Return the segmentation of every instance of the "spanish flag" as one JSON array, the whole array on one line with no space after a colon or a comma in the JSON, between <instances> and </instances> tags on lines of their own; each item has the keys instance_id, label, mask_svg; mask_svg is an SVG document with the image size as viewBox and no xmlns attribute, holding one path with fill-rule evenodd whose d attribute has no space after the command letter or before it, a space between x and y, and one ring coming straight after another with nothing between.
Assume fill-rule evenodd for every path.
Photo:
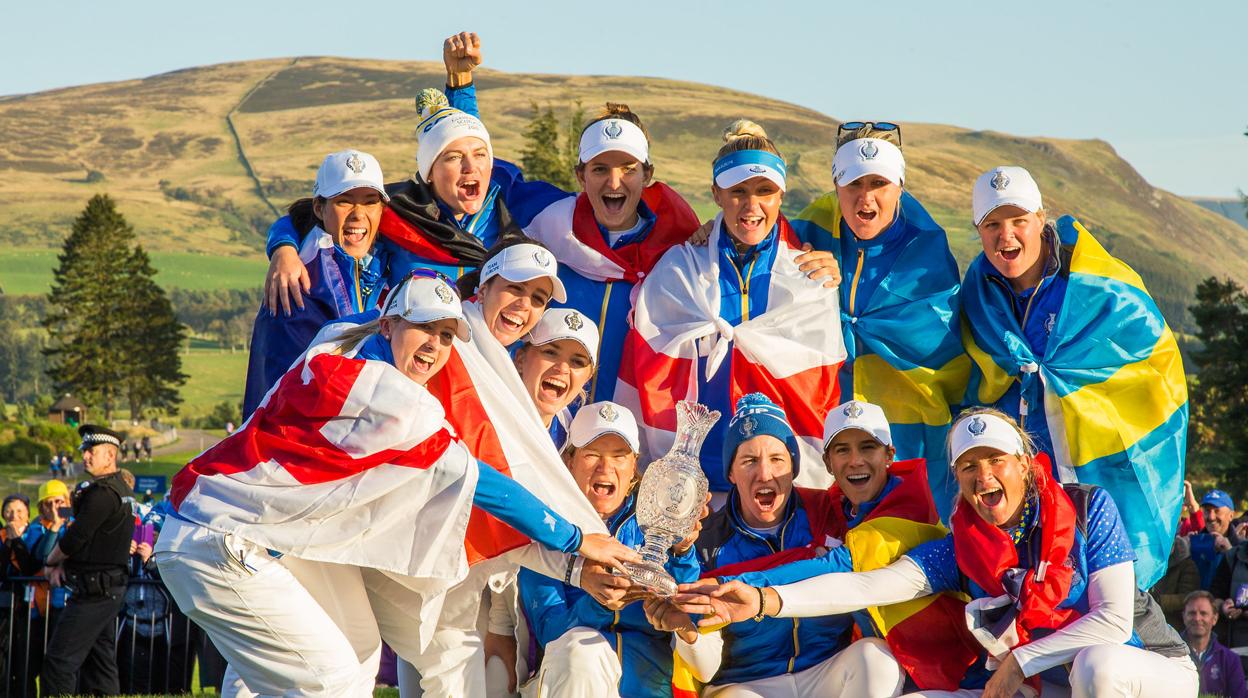
<instances>
[{"instance_id":1,"label":"spanish flag","mask_svg":"<svg viewBox=\"0 0 1248 698\"><path fill-rule=\"evenodd\" d=\"M1054 317L1043 356L1033 354L1005 293L990 282L991 264L981 255L970 266L963 284L964 344L974 363L967 402L996 406L1014 416L1020 415L1020 406L1002 398L1016 380L1035 414L1043 405L1043 416L1053 443L1051 456L1060 481L1095 484L1107 490L1117 504L1138 559L1135 564L1137 586L1147 590L1165 573L1181 505L1188 417L1187 384L1176 339L1138 274L1111 254L1075 219L1065 215L1054 224L1067 287L1061 309Z\"/></svg>"}]
</instances>

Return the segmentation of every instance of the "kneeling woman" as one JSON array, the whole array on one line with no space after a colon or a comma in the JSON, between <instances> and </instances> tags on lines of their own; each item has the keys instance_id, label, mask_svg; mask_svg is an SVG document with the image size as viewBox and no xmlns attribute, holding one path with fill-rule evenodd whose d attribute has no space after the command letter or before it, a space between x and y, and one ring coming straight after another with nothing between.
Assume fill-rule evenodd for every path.
<instances>
[{"instance_id":1,"label":"kneeling woman","mask_svg":"<svg viewBox=\"0 0 1248 698\"><path fill-rule=\"evenodd\" d=\"M1130 543L1112 498L1102 489L1081 485L1060 485L1049 474L1046 459L1035 457L1030 441L1012 420L995 410L979 409L963 413L951 428L949 455L960 492L948 537L917 546L888 567L868 572L831 574L762 591L734 581L704 596L683 597L685 610L736 619L757 615L793 618L854 611L872 605L897 603L944 591L966 591L974 598L967 606L967 623L987 654L991 677L969 676L960 695L1014 696L1028 683L1038 688L1042 681L1070 685L1075 696L1195 696L1199 680L1181 639L1163 621L1143 623L1161 617L1148 596L1137 596Z\"/></svg>"},{"instance_id":2,"label":"kneeling woman","mask_svg":"<svg viewBox=\"0 0 1248 698\"><path fill-rule=\"evenodd\" d=\"M468 329L454 290L442 279L414 277L395 290L381 319L311 349L258 408L246 427L195 459L175 477L171 498L177 512L166 524L156 550L164 579L182 609L203 627L252 691L267 695L371 695L372 673L364 677L358 655L361 634L383 638L403 657L417 657L432 633L444 592L467 574L463 542L471 505L479 506L544 545L615 565L636 555L605 535L584 535L514 481L474 458L451 435L442 406L423 387L449 361L453 338L468 339ZM284 556L356 571L336 575L335 600L355 608L326 610L279 558ZM337 623L346 613L352 627Z\"/></svg>"},{"instance_id":3,"label":"kneeling woman","mask_svg":"<svg viewBox=\"0 0 1248 698\"><path fill-rule=\"evenodd\" d=\"M524 611L544 654L535 682L537 696L670 696L672 668L671 633L656 630L646 619L642 604L634 602L617 611L608 610L583 590L528 570L520 570L519 591ZM639 444L636 421L626 408L608 401L584 406L572 421L565 458L575 480L612 532L621 542L638 548L645 540L637 522L635 488L639 478L637 464ZM699 567L692 547L697 532L675 545L666 569L679 582L692 582L698 578Z\"/></svg>"},{"instance_id":4,"label":"kneeling woman","mask_svg":"<svg viewBox=\"0 0 1248 698\"><path fill-rule=\"evenodd\" d=\"M645 453L655 458L667 451L674 440L675 408L679 400L699 402L728 415L741 394L760 391L778 402L798 433L808 459L817 464L823 420L831 407L839 403L836 381L837 368L845 356L837 293L803 272L796 260L802 254L780 210L784 194L786 165L759 125L743 120L730 125L714 164L712 194L721 209L705 246L684 243L667 251L639 288L632 331L628 335L616 401L639 408ZM704 443L700 458L712 491L722 496L732 489L720 449L725 433L722 421L717 423ZM809 467L801 484L824 486L831 483L819 467Z\"/></svg>"}]
</instances>

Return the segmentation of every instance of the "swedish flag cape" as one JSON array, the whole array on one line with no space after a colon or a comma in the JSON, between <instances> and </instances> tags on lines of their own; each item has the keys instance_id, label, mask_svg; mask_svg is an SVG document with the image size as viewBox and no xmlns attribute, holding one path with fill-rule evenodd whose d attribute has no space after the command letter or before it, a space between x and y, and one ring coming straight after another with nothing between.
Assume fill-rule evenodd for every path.
<instances>
[{"instance_id":1,"label":"swedish flag cape","mask_svg":"<svg viewBox=\"0 0 1248 698\"><path fill-rule=\"evenodd\" d=\"M856 260L841 259L841 213L835 192L815 200L790 223L800 239L835 255L842 271L841 296L841 320L848 356L842 367L842 396L879 404L888 417L898 460L921 458L927 460L929 480L939 512L947 517L956 493L956 484L948 474L945 438L951 419L951 406L960 404L971 368L959 334L959 274L944 231L913 196L903 192L899 205L899 222L904 228L899 244L903 246L869 297L848 298L857 288Z\"/></svg>"},{"instance_id":2,"label":"swedish flag cape","mask_svg":"<svg viewBox=\"0 0 1248 698\"><path fill-rule=\"evenodd\" d=\"M1022 395L1035 412L1040 403L1053 444L1051 456L1059 479L1095 484L1109 491L1118 506L1138 559L1135 563L1137 586L1147 590L1165 573L1180 510L1188 417L1187 385L1176 340L1138 274L1108 253L1076 219L1065 215L1055 225L1067 288L1042 357L1032 353L1014 313L1009 293L991 280L992 266L982 254L970 266L963 284L964 342L974 364L966 400L997 407L1017 417L1020 405L1002 399L1015 380L1021 383Z\"/></svg>"}]
</instances>

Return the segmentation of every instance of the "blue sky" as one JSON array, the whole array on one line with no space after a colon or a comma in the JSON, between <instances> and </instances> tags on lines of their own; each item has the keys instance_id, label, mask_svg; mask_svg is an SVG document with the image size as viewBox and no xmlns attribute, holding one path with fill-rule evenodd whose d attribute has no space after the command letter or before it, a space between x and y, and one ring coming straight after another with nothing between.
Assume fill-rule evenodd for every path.
<instances>
[{"instance_id":1,"label":"blue sky","mask_svg":"<svg viewBox=\"0 0 1248 698\"><path fill-rule=\"evenodd\" d=\"M81 84L141 77L184 67L246 59L301 55L438 60L441 39L455 31L472 28L484 36L487 65L505 71L659 76L717 84L802 104L841 119L869 118L940 123L1019 134L1107 140L1152 183L1179 194L1228 197L1248 188L1248 13L1248 2L1237 0L1174 3L1149 0L1018 3L896 1L869 3L703 0L510 2L289 2L220 0L212 3L67 1L15 3L5 9L6 36L0 47L0 96Z\"/></svg>"}]
</instances>

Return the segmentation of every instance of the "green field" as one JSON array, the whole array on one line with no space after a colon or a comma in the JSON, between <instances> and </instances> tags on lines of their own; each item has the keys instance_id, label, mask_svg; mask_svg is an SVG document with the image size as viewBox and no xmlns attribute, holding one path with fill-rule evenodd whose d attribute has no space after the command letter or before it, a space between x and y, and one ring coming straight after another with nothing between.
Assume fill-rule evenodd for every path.
<instances>
[{"instance_id":1,"label":"green field","mask_svg":"<svg viewBox=\"0 0 1248 698\"><path fill-rule=\"evenodd\" d=\"M206 414L216 405L224 401L241 403L243 395L248 356L246 352L231 352L220 350L192 348L190 352L182 355L184 373L190 377L181 390L184 402L180 412L190 415Z\"/></svg>"},{"instance_id":2,"label":"green field","mask_svg":"<svg viewBox=\"0 0 1248 698\"><path fill-rule=\"evenodd\" d=\"M256 288L262 283L268 264L261 254L251 257L219 256L182 252L151 251L150 255L158 273L156 279L166 288L180 288L196 290ZM46 248L11 248L0 251L0 290L9 295L34 295L48 293L52 282L52 270L57 264L58 250Z\"/></svg>"}]
</instances>

